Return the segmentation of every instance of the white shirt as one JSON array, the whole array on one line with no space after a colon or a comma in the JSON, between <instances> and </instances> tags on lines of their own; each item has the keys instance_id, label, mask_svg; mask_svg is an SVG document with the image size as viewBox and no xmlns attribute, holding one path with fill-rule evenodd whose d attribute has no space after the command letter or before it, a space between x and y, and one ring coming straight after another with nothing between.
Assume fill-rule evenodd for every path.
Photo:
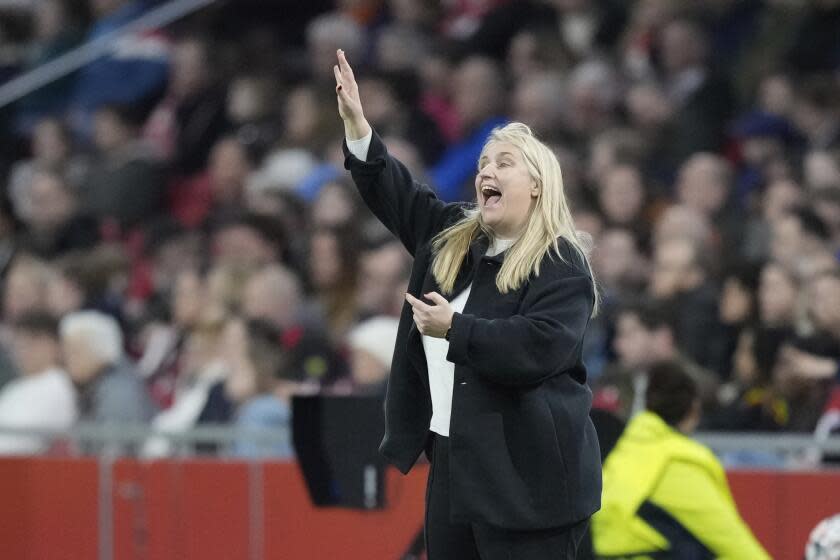
<instances>
[{"instance_id":1,"label":"white shirt","mask_svg":"<svg viewBox=\"0 0 840 560\"><path fill-rule=\"evenodd\" d=\"M448 437L450 424L455 364L446 360L449 347L449 341L442 338L429 337L424 335L422 340L429 376L429 382L433 412L429 429L437 434ZM348 150L360 160L365 162L372 137L372 132L366 136L357 140L346 139ZM486 255L494 256L508 249L515 240L509 239L495 239L488 249ZM453 299L450 304L455 312L462 313L470 295L471 285Z\"/></svg>"},{"instance_id":2,"label":"white shirt","mask_svg":"<svg viewBox=\"0 0 840 560\"><path fill-rule=\"evenodd\" d=\"M360 139L352 140L346 137L346 141L349 151L361 161L366 161L367 156L372 138L372 130L364 137Z\"/></svg>"},{"instance_id":3,"label":"white shirt","mask_svg":"<svg viewBox=\"0 0 840 560\"><path fill-rule=\"evenodd\" d=\"M151 425L153 429L175 434L184 432L194 427L201 413L205 406L210 393L216 383L226 378L228 374L228 368L222 363L217 361L209 364L197 373L195 377L188 386L181 387L176 393L174 401L171 407L159 413L153 418ZM144 443L141 453L144 458L153 458L166 457L172 454L173 450L172 439L161 436L153 436Z\"/></svg>"},{"instance_id":4,"label":"white shirt","mask_svg":"<svg viewBox=\"0 0 840 560\"><path fill-rule=\"evenodd\" d=\"M42 373L20 377L8 382L0 394L0 425L5 427L24 428L38 428L62 430L69 429L75 422L78 416L75 390L68 376L61 369L51 368ZM17 454L32 454L46 451L47 443L44 438L34 436L0 435L0 455Z\"/></svg>"},{"instance_id":5,"label":"white shirt","mask_svg":"<svg viewBox=\"0 0 840 560\"><path fill-rule=\"evenodd\" d=\"M449 347L449 341L442 338L429 337L424 335L422 341L426 358L433 412L429 429L437 434L448 437L450 425L455 364L446 360ZM487 256L494 256L502 252L511 246L515 240L507 239L495 239L486 252ZM468 300L471 289L471 285L453 299L450 304L455 312L462 313Z\"/></svg>"}]
</instances>

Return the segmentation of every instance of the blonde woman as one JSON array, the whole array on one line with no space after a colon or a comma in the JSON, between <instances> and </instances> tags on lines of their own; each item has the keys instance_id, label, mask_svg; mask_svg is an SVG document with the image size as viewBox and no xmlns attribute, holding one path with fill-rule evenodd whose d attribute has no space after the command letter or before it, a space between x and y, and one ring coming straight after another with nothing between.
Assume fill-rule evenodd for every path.
<instances>
[{"instance_id":1,"label":"blonde woman","mask_svg":"<svg viewBox=\"0 0 840 560\"><path fill-rule=\"evenodd\" d=\"M430 189L415 182L405 167L391 156L365 119L353 71L340 50L335 73L339 113L345 124L347 167L369 209L402 241L414 259L393 358L385 405L386 432L380 451L403 472L408 472L424 448L431 460L426 503L425 537L429 560L574 559L589 518L600 506L601 470L596 433L588 416L591 400L580 352L586 326L597 309L597 293L580 235L576 232L565 198L557 157L522 124L513 123L493 131L480 156L475 184L477 205L445 204Z\"/></svg>"}]
</instances>

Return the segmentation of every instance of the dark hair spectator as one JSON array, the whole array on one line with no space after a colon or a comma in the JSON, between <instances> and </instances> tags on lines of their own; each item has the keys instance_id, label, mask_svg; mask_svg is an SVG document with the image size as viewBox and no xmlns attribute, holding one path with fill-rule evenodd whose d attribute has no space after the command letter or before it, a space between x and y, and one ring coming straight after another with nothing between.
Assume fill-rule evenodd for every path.
<instances>
[{"instance_id":1,"label":"dark hair spectator","mask_svg":"<svg viewBox=\"0 0 840 560\"><path fill-rule=\"evenodd\" d=\"M688 416L699 397L697 385L690 375L675 362L661 362L651 366L648 378L648 386L646 392L646 409L660 416L668 425L676 427Z\"/></svg>"}]
</instances>

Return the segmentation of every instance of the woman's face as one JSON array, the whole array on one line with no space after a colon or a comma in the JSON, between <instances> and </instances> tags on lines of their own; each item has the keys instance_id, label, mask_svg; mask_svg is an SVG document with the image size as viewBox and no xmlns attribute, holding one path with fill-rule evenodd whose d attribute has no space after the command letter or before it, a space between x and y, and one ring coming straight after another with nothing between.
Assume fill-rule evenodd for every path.
<instances>
[{"instance_id":1,"label":"woman's face","mask_svg":"<svg viewBox=\"0 0 840 560\"><path fill-rule=\"evenodd\" d=\"M195 323L199 317L205 305L203 280L195 270L185 270L177 275L171 302L174 322L180 326L189 326Z\"/></svg>"},{"instance_id":2,"label":"woman's face","mask_svg":"<svg viewBox=\"0 0 840 560\"><path fill-rule=\"evenodd\" d=\"M638 218L642 208L644 196L644 189L638 171L631 167L623 166L614 169L607 174L599 192L599 201L602 209L609 221L618 224L629 224Z\"/></svg>"},{"instance_id":3,"label":"woman's face","mask_svg":"<svg viewBox=\"0 0 840 560\"><path fill-rule=\"evenodd\" d=\"M328 289L336 284L339 280L341 272L341 257L339 253L339 244L334 235L328 232L323 232L313 235L310 244L310 269L311 279L316 289Z\"/></svg>"},{"instance_id":4,"label":"woman's face","mask_svg":"<svg viewBox=\"0 0 840 560\"><path fill-rule=\"evenodd\" d=\"M52 164L59 163L67 157L69 149L66 139L59 124L55 120L45 119L38 124L34 131L32 143L32 150L35 157L41 160Z\"/></svg>"},{"instance_id":5,"label":"woman's face","mask_svg":"<svg viewBox=\"0 0 840 560\"><path fill-rule=\"evenodd\" d=\"M817 328L831 332L836 333L840 332L840 279L833 276L825 276L817 277L812 283L810 291L810 301L811 313Z\"/></svg>"},{"instance_id":6,"label":"woman's face","mask_svg":"<svg viewBox=\"0 0 840 560\"><path fill-rule=\"evenodd\" d=\"M319 112L318 105L315 99L315 94L308 88L302 87L292 91L287 98L284 112L286 123L285 134L291 142L306 142L314 135L318 127L319 119ZM330 56L334 58L335 54L331 51Z\"/></svg>"},{"instance_id":7,"label":"woman's face","mask_svg":"<svg viewBox=\"0 0 840 560\"><path fill-rule=\"evenodd\" d=\"M483 221L498 236L504 238L515 238L520 234L526 225L539 193L539 188L529 172L521 152L518 148L507 142L493 142L486 147L479 160L479 171L475 180L476 197Z\"/></svg>"},{"instance_id":8,"label":"woman's face","mask_svg":"<svg viewBox=\"0 0 840 560\"><path fill-rule=\"evenodd\" d=\"M333 183L329 183L322 188L312 207L311 215L313 224L317 227L330 227L343 225L351 221L355 210L353 202L350 198L347 191L340 185Z\"/></svg>"},{"instance_id":9,"label":"woman's face","mask_svg":"<svg viewBox=\"0 0 840 560\"><path fill-rule=\"evenodd\" d=\"M754 333L749 330L743 330L739 336L733 358L733 362L736 378L742 385L747 386L753 383L758 377L758 366L755 359L754 348Z\"/></svg>"}]
</instances>

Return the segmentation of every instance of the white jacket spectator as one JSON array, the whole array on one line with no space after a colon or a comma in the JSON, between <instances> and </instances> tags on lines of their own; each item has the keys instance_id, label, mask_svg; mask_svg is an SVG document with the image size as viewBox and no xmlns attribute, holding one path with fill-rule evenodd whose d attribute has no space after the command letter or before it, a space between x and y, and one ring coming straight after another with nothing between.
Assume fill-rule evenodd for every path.
<instances>
[{"instance_id":1,"label":"white jacket spectator","mask_svg":"<svg viewBox=\"0 0 840 560\"><path fill-rule=\"evenodd\" d=\"M13 345L14 355L21 373L20 377L9 382L0 393L0 428L23 428L65 430L73 425L77 417L77 407L74 387L66 373L58 368L59 347L56 320L42 313L29 313L21 316L15 323L13 334ZM49 446L49 438L39 436L0 434L0 454L37 454L46 451Z\"/></svg>"}]
</instances>

